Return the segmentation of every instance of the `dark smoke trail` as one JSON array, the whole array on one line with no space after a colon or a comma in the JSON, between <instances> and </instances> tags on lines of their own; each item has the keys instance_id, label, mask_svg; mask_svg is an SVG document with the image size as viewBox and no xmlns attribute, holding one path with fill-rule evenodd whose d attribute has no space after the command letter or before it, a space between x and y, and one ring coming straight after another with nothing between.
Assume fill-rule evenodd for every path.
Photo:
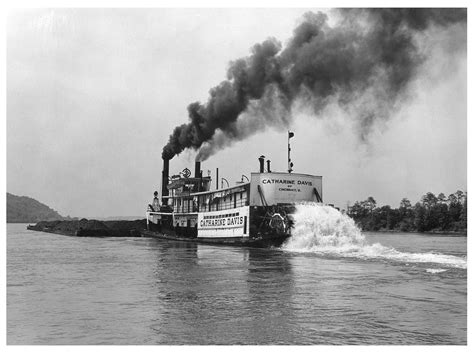
<instances>
[{"instance_id":1,"label":"dark smoke trail","mask_svg":"<svg viewBox=\"0 0 474 355\"><path fill-rule=\"evenodd\" d=\"M306 12L302 21L295 29L292 37L284 49L278 41L272 38L254 46L249 57L239 59L230 63L226 80L210 91L210 96L206 104L195 102L188 106L189 122L175 128L167 144L163 149L162 157L168 159L188 148L199 150L198 159L205 159L217 149L233 141L240 140L269 125L278 126L288 125L292 106L297 100L301 100L317 114L323 110L331 99L335 99L342 108L351 107L351 111L357 120L361 139L365 139L375 120L388 118L424 59L416 47L415 36L433 26L445 27L457 23L465 24L467 19L467 9L342 9L335 12L339 19L338 26L329 27L327 14Z\"/></svg>"}]
</instances>

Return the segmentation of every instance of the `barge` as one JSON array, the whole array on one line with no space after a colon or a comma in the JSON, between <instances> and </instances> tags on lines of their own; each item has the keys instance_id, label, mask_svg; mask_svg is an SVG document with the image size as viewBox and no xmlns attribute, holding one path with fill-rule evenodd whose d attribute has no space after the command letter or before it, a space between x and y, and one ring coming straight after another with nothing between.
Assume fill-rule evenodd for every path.
<instances>
[{"instance_id":1,"label":"barge","mask_svg":"<svg viewBox=\"0 0 474 355\"><path fill-rule=\"evenodd\" d=\"M297 173L292 172L292 165L290 158L288 172L273 172L270 168L270 161L267 159L267 167L265 171L265 156L259 157L260 171L251 173L250 178L246 182L242 181L234 186L223 188L218 185L218 169L216 169L216 189L211 190L211 176L203 176L200 162L196 160L193 178L189 169L185 169L180 174L169 177L169 160L163 159L161 202L155 190L153 203L149 205L146 213L147 227L141 236L194 242L251 246L259 247L278 246L291 236L293 221L291 216L295 209L295 204L308 201L322 203L322 176Z\"/></svg>"}]
</instances>

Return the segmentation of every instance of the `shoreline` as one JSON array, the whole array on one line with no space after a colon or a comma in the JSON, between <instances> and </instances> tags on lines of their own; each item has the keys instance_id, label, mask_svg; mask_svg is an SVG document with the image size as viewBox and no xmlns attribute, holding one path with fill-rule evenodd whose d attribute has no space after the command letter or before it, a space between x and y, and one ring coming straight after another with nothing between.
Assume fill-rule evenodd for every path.
<instances>
[{"instance_id":1,"label":"shoreline","mask_svg":"<svg viewBox=\"0 0 474 355\"><path fill-rule=\"evenodd\" d=\"M410 231L388 230L380 230L376 231L372 230L362 230L362 233L379 233L396 234L394 233L403 234L416 234L437 235L451 235L454 237L463 237L461 236L467 237L467 231L428 231L422 232L414 231Z\"/></svg>"}]
</instances>

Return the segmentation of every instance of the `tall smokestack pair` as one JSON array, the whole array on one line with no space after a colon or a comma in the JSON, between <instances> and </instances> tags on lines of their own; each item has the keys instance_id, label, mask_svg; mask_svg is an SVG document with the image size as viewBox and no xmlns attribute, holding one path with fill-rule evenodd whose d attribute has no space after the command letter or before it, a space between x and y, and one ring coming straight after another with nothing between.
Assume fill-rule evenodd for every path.
<instances>
[{"instance_id":1,"label":"tall smokestack pair","mask_svg":"<svg viewBox=\"0 0 474 355\"><path fill-rule=\"evenodd\" d=\"M168 198L163 197L169 195L169 191L167 187L169 183L169 159L164 158L163 161L162 182L162 204L167 206L168 202ZM201 162L196 160L195 165L195 178L200 178L202 177L201 166Z\"/></svg>"}]
</instances>

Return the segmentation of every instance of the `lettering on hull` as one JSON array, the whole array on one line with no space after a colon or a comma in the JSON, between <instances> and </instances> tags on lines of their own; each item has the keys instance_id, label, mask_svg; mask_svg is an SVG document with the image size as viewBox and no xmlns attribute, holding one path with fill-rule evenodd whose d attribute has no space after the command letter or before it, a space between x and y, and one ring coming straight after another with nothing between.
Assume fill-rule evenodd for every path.
<instances>
[{"instance_id":1,"label":"lettering on hull","mask_svg":"<svg viewBox=\"0 0 474 355\"><path fill-rule=\"evenodd\" d=\"M198 238L212 238L249 237L248 232L244 222L248 220L249 212L249 207L247 206L221 211L203 212L198 214Z\"/></svg>"}]
</instances>

